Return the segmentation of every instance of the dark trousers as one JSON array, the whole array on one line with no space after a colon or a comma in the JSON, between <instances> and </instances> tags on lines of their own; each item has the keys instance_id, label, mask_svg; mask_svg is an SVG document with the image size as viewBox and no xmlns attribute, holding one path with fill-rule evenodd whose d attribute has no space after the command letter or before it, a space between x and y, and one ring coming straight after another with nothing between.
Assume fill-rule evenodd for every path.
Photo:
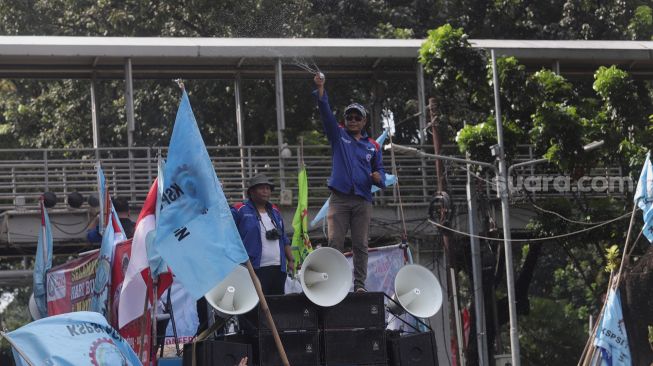
<instances>
[{"instance_id":1,"label":"dark trousers","mask_svg":"<svg viewBox=\"0 0 653 366\"><path fill-rule=\"evenodd\" d=\"M372 204L361 197L355 195L343 194L333 190L329 200L329 207L327 216L328 228L328 245L342 252L344 251L344 240L348 230L351 230L352 250L353 254L354 274L354 289L364 288L367 275L368 255L368 234L372 211Z\"/></svg>"},{"instance_id":2,"label":"dark trousers","mask_svg":"<svg viewBox=\"0 0 653 366\"><path fill-rule=\"evenodd\" d=\"M285 291L284 292L286 277L286 273L281 271L281 267L279 265L275 266L268 266L259 268L254 270L261 283L262 289L264 295L283 295Z\"/></svg>"}]
</instances>

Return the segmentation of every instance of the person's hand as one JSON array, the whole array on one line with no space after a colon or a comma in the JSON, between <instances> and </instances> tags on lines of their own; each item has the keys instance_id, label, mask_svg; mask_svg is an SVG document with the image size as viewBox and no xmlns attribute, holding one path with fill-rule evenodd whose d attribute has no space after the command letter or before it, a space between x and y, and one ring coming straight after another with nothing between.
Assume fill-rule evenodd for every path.
<instances>
[{"instance_id":1,"label":"person's hand","mask_svg":"<svg viewBox=\"0 0 653 366\"><path fill-rule=\"evenodd\" d=\"M89 223L87 227L87 230L92 230L96 228L99 224L99 215L96 215Z\"/></svg>"},{"instance_id":2,"label":"person's hand","mask_svg":"<svg viewBox=\"0 0 653 366\"><path fill-rule=\"evenodd\" d=\"M374 183L377 185L381 184L381 174L377 171L371 173L371 177Z\"/></svg>"},{"instance_id":3,"label":"person's hand","mask_svg":"<svg viewBox=\"0 0 653 366\"><path fill-rule=\"evenodd\" d=\"M319 88L323 88L325 83L324 75L323 74L318 72L318 73L315 74L314 79L315 85Z\"/></svg>"},{"instance_id":4,"label":"person's hand","mask_svg":"<svg viewBox=\"0 0 653 366\"><path fill-rule=\"evenodd\" d=\"M295 266L295 262L294 259L288 259L287 262L287 269L288 273L294 273Z\"/></svg>"},{"instance_id":5,"label":"person's hand","mask_svg":"<svg viewBox=\"0 0 653 366\"><path fill-rule=\"evenodd\" d=\"M241 359L238 365L235 366L247 366L248 357L245 357Z\"/></svg>"}]
</instances>

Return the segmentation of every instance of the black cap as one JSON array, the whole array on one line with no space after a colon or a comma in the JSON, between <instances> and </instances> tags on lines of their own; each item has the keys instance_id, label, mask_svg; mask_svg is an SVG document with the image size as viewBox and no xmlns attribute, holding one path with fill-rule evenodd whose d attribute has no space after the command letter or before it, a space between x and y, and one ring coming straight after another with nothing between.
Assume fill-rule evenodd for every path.
<instances>
[{"instance_id":1,"label":"black cap","mask_svg":"<svg viewBox=\"0 0 653 366\"><path fill-rule=\"evenodd\" d=\"M265 184L269 185L271 190L274 190L274 185L272 182L266 175L262 174L258 174L250 179L248 183L248 190L258 185Z\"/></svg>"}]
</instances>

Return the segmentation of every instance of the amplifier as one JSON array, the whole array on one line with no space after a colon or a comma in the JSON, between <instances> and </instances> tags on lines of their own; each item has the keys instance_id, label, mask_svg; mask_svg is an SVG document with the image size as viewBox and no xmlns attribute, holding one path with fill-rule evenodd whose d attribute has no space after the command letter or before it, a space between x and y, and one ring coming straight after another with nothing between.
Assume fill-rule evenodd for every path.
<instances>
[{"instance_id":1,"label":"amplifier","mask_svg":"<svg viewBox=\"0 0 653 366\"><path fill-rule=\"evenodd\" d=\"M358 329L356 330L326 330L323 332L324 354L324 361L327 365L342 364L368 365L375 364L386 364L387 360L386 348L385 329Z\"/></svg>"},{"instance_id":2,"label":"amplifier","mask_svg":"<svg viewBox=\"0 0 653 366\"><path fill-rule=\"evenodd\" d=\"M213 340L208 340L196 343L195 354L196 366L210 366L237 365L243 357L248 357L248 361L247 365L253 365L253 357L252 346L248 344ZM192 366L193 356L193 343L183 345L183 366Z\"/></svg>"},{"instance_id":3,"label":"amplifier","mask_svg":"<svg viewBox=\"0 0 653 366\"><path fill-rule=\"evenodd\" d=\"M319 334L317 331L303 332L289 332L288 331L279 334L290 364L294 366L320 366L320 349ZM283 365L275 344L273 336L271 332L260 332L258 338L258 362L260 366L281 366Z\"/></svg>"},{"instance_id":4,"label":"amplifier","mask_svg":"<svg viewBox=\"0 0 653 366\"><path fill-rule=\"evenodd\" d=\"M266 300L278 331L292 330L318 331L318 325L317 307L307 299L305 295L301 294L290 294L286 295L278 295L266 296ZM242 329L249 331L269 330L265 315L259 306L258 306L240 318L239 322Z\"/></svg>"},{"instance_id":5,"label":"amplifier","mask_svg":"<svg viewBox=\"0 0 653 366\"><path fill-rule=\"evenodd\" d=\"M406 335L399 337L388 337L387 343L389 362L389 366L427 366L438 365L438 361L433 344L433 332L423 332L414 334Z\"/></svg>"},{"instance_id":6,"label":"amplifier","mask_svg":"<svg viewBox=\"0 0 653 366\"><path fill-rule=\"evenodd\" d=\"M338 329L367 328L385 328L385 318L384 295L382 292L353 293L349 293L343 301L334 306L326 308L321 308L321 314L323 329L327 330Z\"/></svg>"}]
</instances>

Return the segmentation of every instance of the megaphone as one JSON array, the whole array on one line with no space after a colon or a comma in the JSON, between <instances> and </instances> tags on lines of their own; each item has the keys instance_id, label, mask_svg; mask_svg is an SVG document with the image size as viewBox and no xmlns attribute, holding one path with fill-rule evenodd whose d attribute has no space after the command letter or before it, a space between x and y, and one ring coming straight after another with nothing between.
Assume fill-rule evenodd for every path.
<instances>
[{"instance_id":1,"label":"megaphone","mask_svg":"<svg viewBox=\"0 0 653 366\"><path fill-rule=\"evenodd\" d=\"M28 304L28 309L31 316L33 320L37 320L41 319L41 315L35 300L33 292L30 296Z\"/></svg>"},{"instance_id":2,"label":"megaphone","mask_svg":"<svg viewBox=\"0 0 653 366\"><path fill-rule=\"evenodd\" d=\"M392 298L393 300L387 310L396 315L400 315L407 312L419 318L428 318L436 314L442 306L442 292L440 284L434 274L426 268L422 266L414 264L410 264L403 267L397 274L395 278L395 294Z\"/></svg>"},{"instance_id":3,"label":"megaphone","mask_svg":"<svg viewBox=\"0 0 653 366\"><path fill-rule=\"evenodd\" d=\"M345 256L339 251L333 248L327 247L323 247L315 250L308 255L304 261L299 276L303 291L310 301L319 306L328 307L338 304L346 297L352 284L352 280L351 269Z\"/></svg>"},{"instance_id":4,"label":"megaphone","mask_svg":"<svg viewBox=\"0 0 653 366\"><path fill-rule=\"evenodd\" d=\"M216 311L221 317L226 318L232 315L238 315L246 313L253 309L258 304L259 300L253 283L248 271L245 267L238 265L226 278L205 294L206 300Z\"/></svg>"}]
</instances>

